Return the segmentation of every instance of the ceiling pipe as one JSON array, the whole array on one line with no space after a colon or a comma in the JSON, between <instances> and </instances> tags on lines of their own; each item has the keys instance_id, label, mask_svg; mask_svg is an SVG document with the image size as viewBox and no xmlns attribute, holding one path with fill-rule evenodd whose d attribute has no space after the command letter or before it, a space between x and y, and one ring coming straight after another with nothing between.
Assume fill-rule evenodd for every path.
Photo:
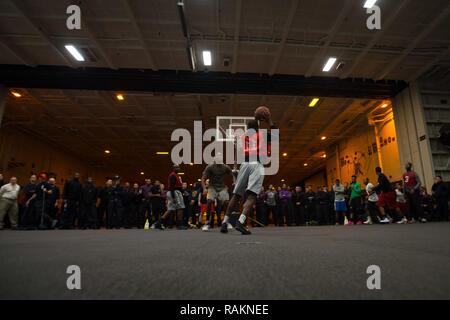
<instances>
[{"instance_id":1,"label":"ceiling pipe","mask_svg":"<svg viewBox=\"0 0 450 320\"><path fill-rule=\"evenodd\" d=\"M187 42L186 51L188 57L188 61L190 65L190 68L194 71L196 71L196 65L195 52L192 45L189 34L188 29L185 13L185 7L184 0L178 0L177 4L178 12L182 29L183 35L186 39Z\"/></svg>"}]
</instances>

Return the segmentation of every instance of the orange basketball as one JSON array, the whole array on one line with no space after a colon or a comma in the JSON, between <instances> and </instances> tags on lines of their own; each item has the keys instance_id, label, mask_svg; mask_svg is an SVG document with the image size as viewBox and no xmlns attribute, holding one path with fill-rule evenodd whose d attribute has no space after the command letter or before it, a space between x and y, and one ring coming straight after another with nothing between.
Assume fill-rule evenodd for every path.
<instances>
[{"instance_id":1,"label":"orange basketball","mask_svg":"<svg viewBox=\"0 0 450 320\"><path fill-rule=\"evenodd\" d=\"M270 111L266 106L259 106L255 111L255 119L258 120L266 120L270 119L271 116Z\"/></svg>"}]
</instances>

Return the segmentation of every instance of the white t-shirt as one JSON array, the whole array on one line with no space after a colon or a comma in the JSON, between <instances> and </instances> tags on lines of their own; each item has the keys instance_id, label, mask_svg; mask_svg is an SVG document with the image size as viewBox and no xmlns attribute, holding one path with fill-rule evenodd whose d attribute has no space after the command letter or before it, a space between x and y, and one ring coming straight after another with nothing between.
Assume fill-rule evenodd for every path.
<instances>
[{"instance_id":1,"label":"white t-shirt","mask_svg":"<svg viewBox=\"0 0 450 320\"><path fill-rule=\"evenodd\" d=\"M398 189L395 190L396 194L396 202L401 203L406 203L406 201L404 193L402 192Z\"/></svg>"},{"instance_id":2,"label":"white t-shirt","mask_svg":"<svg viewBox=\"0 0 450 320\"><path fill-rule=\"evenodd\" d=\"M17 184L13 186L11 183L8 183L0 188L0 198L5 198L11 200L17 200L19 191L20 191L20 186Z\"/></svg>"},{"instance_id":3,"label":"white t-shirt","mask_svg":"<svg viewBox=\"0 0 450 320\"><path fill-rule=\"evenodd\" d=\"M366 187L366 192L368 196L368 201L373 202L377 202L378 200L378 196L376 192L370 195L369 195L372 191L374 187L374 185L373 184L369 182Z\"/></svg>"}]
</instances>

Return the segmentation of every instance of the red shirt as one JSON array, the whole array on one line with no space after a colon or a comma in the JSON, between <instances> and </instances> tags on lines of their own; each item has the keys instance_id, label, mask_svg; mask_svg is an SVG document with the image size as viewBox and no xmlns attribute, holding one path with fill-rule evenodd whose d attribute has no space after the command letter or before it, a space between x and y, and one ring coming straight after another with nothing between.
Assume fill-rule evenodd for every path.
<instances>
[{"instance_id":1,"label":"red shirt","mask_svg":"<svg viewBox=\"0 0 450 320\"><path fill-rule=\"evenodd\" d=\"M246 161L249 161L249 159L254 159L259 160L259 156L265 156L270 155L270 144L271 143L267 144L262 133L259 131L254 134L250 136L245 135L245 134L241 136L243 151Z\"/></svg>"},{"instance_id":2,"label":"red shirt","mask_svg":"<svg viewBox=\"0 0 450 320\"><path fill-rule=\"evenodd\" d=\"M176 172L172 172L169 176L168 180L169 190L181 190L182 186L182 182L181 178Z\"/></svg>"},{"instance_id":3,"label":"red shirt","mask_svg":"<svg viewBox=\"0 0 450 320\"><path fill-rule=\"evenodd\" d=\"M413 189L415 185L416 187L417 181L417 175L416 173L412 171L408 171L403 174L403 178L404 186L408 189Z\"/></svg>"}]
</instances>

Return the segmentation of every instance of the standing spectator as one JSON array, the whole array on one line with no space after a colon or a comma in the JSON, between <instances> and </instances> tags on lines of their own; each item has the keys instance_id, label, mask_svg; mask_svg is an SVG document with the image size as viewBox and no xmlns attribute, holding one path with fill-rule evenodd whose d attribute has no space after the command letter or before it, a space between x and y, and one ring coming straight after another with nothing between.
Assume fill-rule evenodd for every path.
<instances>
[{"instance_id":1,"label":"standing spectator","mask_svg":"<svg viewBox=\"0 0 450 320\"><path fill-rule=\"evenodd\" d=\"M124 190L120 184L120 176L115 176L113 180L113 184L112 188L109 188L107 192L107 199L108 203L107 208L107 217L108 215L107 225L108 229L120 229L122 226L122 222L124 209L123 202L124 194Z\"/></svg>"},{"instance_id":2,"label":"standing spectator","mask_svg":"<svg viewBox=\"0 0 450 320\"><path fill-rule=\"evenodd\" d=\"M56 181L53 177L49 179L49 190L51 190L51 194L49 196L49 216L50 220L49 225L50 229L54 229L57 225L58 221L57 219L60 199L61 193L60 195L60 190L56 185Z\"/></svg>"},{"instance_id":3,"label":"standing spectator","mask_svg":"<svg viewBox=\"0 0 450 320\"><path fill-rule=\"evenodd\" d=\"M263 225L267 226L266 204L266 193L263 186L262 186L260 192L257 197L255 206L256 208L256 220L263 224ZM257 226L261 226L258 223Z\"/></svg>"},{"instance_id":4,"label":"standing spectator","mask_svg":"<svg viewBox=\"0 0 450 320\"><path fill-rule=\"evenodd\" d=\"M408 204L409 211L410 213L411 219L417 220L421 222L428 222L423 216L422 210L420 202L420 192L421 182L419 177L416 172L412 171L412 163L408 162L405 167L406 171L403 175L403 182L404 190Z\"/></svg>"},{"instance_id":5,"label":"standing spectator","mask_svg":"<svg viewBox=\"0 0 450 320\"><path fill-rule=\"evenodd\" d=\"M350 204L351 216L353 223L358 224L362 224L362 222L360 218L361 204L361 187L360 183L356 180L356 176L354 175L350 178L352 179L351 183L349 187L350 191Z\"/></svg>"},{"instance_id":6,"label":"standing spectator","mask_svg":"<svg viewBox=\"0 0 450 320\"><path fill-rule=\"evenodd\" d=\"M375 171L378 177L378 185L373 189L379 193L377 205L379 209L381 217L380 223L385 224L392 222L392 218L389 217L387 211L391 213L396 210L397 205L396 200L396 195L392 188L391 184L388 178L382 172L381 167L376 167Z\"/></svg>"},{"instance_id":7,"label":"standing spectator","mask_svg":"<svg viewBox=\"0 0 450 320\"><path fill-rule=\"evenodd\" d=\"M99 203L97 213L97 226L99 229L103 226L107 227L106 226L107 216L107 194L109 189L112 188L112 180L108 179L105 183L104 187L97 190L98 192Z\"/></svg>"},{"instance_id":8,"label":"standing spectator","mask_svg":"<svg viewBox=\"0 0 450 320\"><path fill-rule=\"evenodd\" d=\"M91 177L88 177L84 184L82 188L80 199L80 217L81 215L80 224L81 229L86 229L90 228L92 229L96 229L98 224L97 217L96 205L98 196L98 191Z\"/></svg>"},{"instance_id":9,"label":"standing spectator","mask_svg":"<svg viewBox=\"0 0 450 320\"><path fill-rule=\"evenodd\" d=\"M0 189L0 230L4 229L4 219L6 214L8 214L11 226L11 229L16 230L18 227L18 203L17 203L20 187L17 183L17 177L11 177L10 182L1 186Z\"/></svg>"},{"instance_id":10,"label":"standing spectator","mask_svg":"<svg viewBox=\"0 0 450 320\"><path fill-rule=\"evenodd\" d=\"M442 177L438 175L435 178L435 182L432 187L432 194L436 202L436 209L437 217L439 221L448 221L449 211L448 201L449 199L449 189L447 183L443 182Z\"/></svg>"},{"instance_id":11,"label":"standing spectator","mask_svg":"<svg viewBox=\"0 0 450 320\"><path fill-rule=\"evenodd\" d=\"M0 173L0 189L5 183L4 182L4 178L2 173Z\"/></svg>"},{"instance_id":12,"label":"standing spectator","mask_svg":"<svg viewBox=\"0 0 450 320\"><path fill-rule=\"evenodd\" d=\"M163 185L159 182L161 181L156 180L150 191L151 210L152 210L150 215L148 219L149 219L149 223L152 221L156 222L164 211L165 211L165 194L163 194ZM138 228L140 228L140 221L138 221Z\"/></svg>"},{"instance_id":13,"label":"standing spectator","mask_svg":"<svg viewBox=\"0 0 450 320\"><path fill-rule=\"evenodd\" d=\"M37 176L32 174L29 180L29 183L26 184L22 190L22 194L24 195L24 199L21 203L19 210L19 220L21 229L27 230L32 228L32 225L35 220L34 208L30 200L36 191L36 186Z\"/></svg>"},{"instance_id":14,"label":"standing spectator","mask_svg":"<svg viewBox=\"0 0 450 320\"><path fill-rule=\"evenodd\" d=\"M291 217L290 203L292 195L290 191L285 183L283 183L281 189L278 194L279 202L280 205L279 220L284 227L285 222L287 226L291 225L293 219Z\"/></svg>"},{"instance_id":15,"label":"standing spectator","mask_svg":"<svg viewBox=\"0 0 450 320\"><path fill-rule=\"evenodd\" d=\"M339 179L336 179L335 183L333 186L333 190L335 194L334 198L336 215L336 225L340 224L344 224L345 218L346 213L347 215L347 207L345 199L345 187L341 184ZM351 220L346 223L350 224Z\"/></svg>"},{"instance_id":16,"label":"standing spectator","mask_svg":"<svg viewBox=\"0 0 450 320\"><path fill-rule=\"evenodd\" d=\"M305 195L300 186L296 186L293 193L292 194L292 202L294 219L295 223L297 226L304 225L305 223L304 215Z\"/></svg>"},{"instance_id":17,"label":"standing spectator","mask_svg":"<svg viewBox=\"0 0 450 320\"><path fill-rule=\"evenodd\" d=\"M153 195L152 191L153 187L151 181L151 179L147 178L144 185L140 187L141 198L141 202L137 219L138 228L143 228L147 218L152 225L152 205ZM159 188L159 184L157 185L158 189L154 196L160 195Z\"/></svg>"},{"instance_id":18,"label":"standing spectator","mask_svg":"<svg viewBox=\"0 0 450 320\"><path fill-rule=\"evenodd\" d=\"M316 212L315 197L315 193L314 193L311 185L306 186L305 199L305 215L306 225L314 225L317 221Z\"/></svg>"},{"instance_id":19,"label":"standing spectator","mask_svg":"<svg viewBox=\"0 0 450 320\"><path fill-rule=\"evenodd\" d=\"M435 210L437 206L436 207L436 202L434 198L429 193L428 195L427 189L423 186L421 187L420 196L421 197L420 202L422 207L422 211L424 215L424 216L427 220L438 221L437 211Z\"/></svg>"},{"instance_id":20,"label":"standing spectator","mask_svg":"<svg viewBox=\"0 0 450 320\"><path fill-rule=\"evenodd\" d=\"M188 188L188 184L185 182L182 183L182 188L181 193L182 191L183 200L185 204L185 207L183 213L183 225L187 227L188 226L188 222L190 215L191 206L190 205L192 198L192 194L190 190ZM220 212L217 212L218 220L219 222L220 220Z\"/></svg>"},{"instance_id":21,"label":"standing spectator","mask_svg":"<svg viewBox=\"0 0 450 320\"><path fill-rule=\"evenodd\" d=\"M79 173L75 173L73 179L65 183L63 193L64 207L61 219L61 229L73 229L75 220L78 220L78 225L80 228L79 214L79 210L81 194L82 186L79 181L80 175Z\"/></svg>"},{"instance_id":22,"label":"standing spectator","mask_svg":"<svg viewBox=\"0 0 450 320\"><path fill-rule=\"evenodd\" d=\"M199 220L200 212L200 208L198 204L199 190L201 189L201 185L197 184L195 184L191 194L190 209L191 218L190 227L193 228L198 228L200 227Z\"/></svg>"},{"instance_id":23,"label":"standing spectator","mask_svg":"<svg viewBox=\"0 0 450 320\"><path fill-rule=\"evenodd\" d=\"M328 225L329 223L329 218L330 214L329 210L330 206L330 200L331 200L328 192L327 191L326 187L323 186L318 188L318 192L316 194L317 212L319 225Z\"/></svg>"},{"instance_id":24,"label":"standing spectator","mask_svg":"<svg viewBox=\"0 0 450 320\"><path fill-rule=\"evenodd\" d=\"M46 229L51 226L50 219L50 213L51 197L53 193L53 189L47 180L47 176L44 172L39 175L39 182L36 187L36 191L28 202L33 203L35 215L35 220L33 224L33 228L39 227L39 229Z\"/></svg>"},{"instance_id":25,"label":"standing spectator","mask_svg":"<svg viewBox=\"0 0 450 320\"><path fill-rule=\"evenodd\" d=\"M376 218L378 222L378 209L376 205L378 201L378 196L374 189L374 185L369 181L369 178L365 178L364 183L366 187L366 192L367 196L366 200L366 208L365 206L367 218L364 224L369 225L373 223L373 219Z\"/></svg>"},{"instance_id":26,"label":"standing spectator","mask_svg":"<svg viewBox=\"0 0 450 320\"><path fill-rule=\"evenodd\" d=\"M266 193L266 214L268 222L269 220L269 216L271 216L271 219L275 226L279 225L278 224L277 207L277 193L273 185L269 185L269 187Z\"/></svg>"},{"instance_id":27,"label":"standing spectator","mask_svg":"<svg viewBox=\"0 0 450 320\"><path fill-rule=\"evenodd\" d=\"M397 224L404 224L408 223L406 216L405 218L405 213L407 209L406 199L405 196L405 192L401 182L397 182L395 186L396 200L397 204L396 209L396 211L399 217Z\"/></svg>"}]
</instances>

